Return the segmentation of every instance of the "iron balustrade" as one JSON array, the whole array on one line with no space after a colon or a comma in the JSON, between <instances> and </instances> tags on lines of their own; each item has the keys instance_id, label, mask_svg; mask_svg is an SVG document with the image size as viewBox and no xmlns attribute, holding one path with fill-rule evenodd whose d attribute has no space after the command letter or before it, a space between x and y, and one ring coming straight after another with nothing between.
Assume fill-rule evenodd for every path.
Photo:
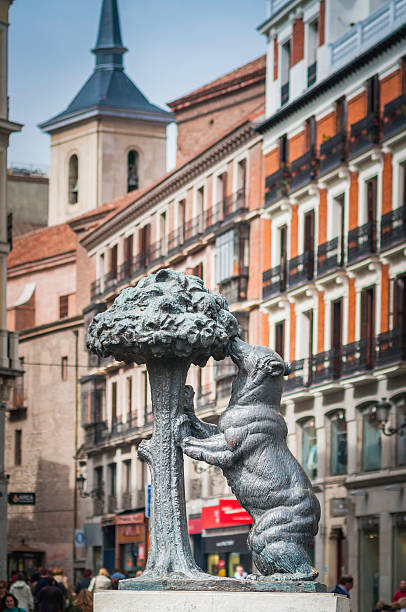
<instances>
[{"instance_id":1,"label":"iron balustrade","mask_svg":"<svg viewBox=\"0 0 406 612\"><path fill-rule=\"evenodd\" d=\"M124 262L120 265L118 277L119 281L124 281L130 278L131 278L132 270L132 259Z\"/></svg>"},{"instance_id":2,"label":"iron balustrade","mask_svg":"<svg viewBox=\"0 0 406 612\"><path fill-rule=\"evenodd\" d=\"M320 167L319 165L320 175L322 175L338 167L347 159L347 131L342 131L321 143L320 148L319 161Z\"/></svg>"},{"instance_id":3,"label":"iron balustrade","mask_svg":"<svg viewBox=\"0 0 406 612\"><path fill-rule=\"evenodd\" d=\"M311 358L303 358L299 360L295 360L291 362L291 373L285 381L284 388L286 392L290 393L302 388L310 386L312 382L312 375Z\"/></svg>"},{"instance_id":4,"label":"iron balustrade","mask_svg":"<svg viewBox=\"0 0 406 612\"><path fill-rule=\"evenodd\" d=\"M281 86L281 106L285 105L289 100L289 81L286 82L286 83Z\"/></svg>"},{"instance_id":5,"label":"iron balustrade","mask_svg":"<svg viewBox=\"0 0 406 612\"><path fill-rule=\"evenodd\" d=\"M406 94L402 94L402 95L391 101L384 106L383 121L383 138L386 139L398 133L406 128Z\"/></svg>"},{"instance_id":6,"label":"iron balustrade","mask_svg":"<svg viewBox=\"0 0 406 612\"><path fill-rule=\"evenodd\" d=\"M181 247L181 246L183 242L183 231L181 228L177 228L169 233L168 238L168 255L172 254L174 252Z\"/></svg>"},{"instance_id":7,"label":"iron balustrade","mask_svg":"<svg viewBox=\"0 0 406 612\"><path fill-rule=\"evenodd\" d=\"M351 126L351 130L349 144L349 157L350 159L365 152L374 145L379 143L380 139L380 132L381 128L380 123L380 118L378 114L372 114L365 117Z\"/></svg>"},{"instance_id":8,"label":"iron balustrade","mask_svg":"<svg viewBox=\"0 0 406 612\"><path fill-rule=\"evenodd\" d=\"M218 202L218 203L205 211L204 216L204 223L205 231L209 231L213 229L220 224L223 220L223 202Z\"/></svg>"},{"instance_id":9,"label":"iron balustrade","mask_svg":"<svg viewBox=\"0 0 406 612\"><path fill-rule=\"evenodd\" d=\"M237 192L230 196L227 196L224 201L224 209L223 207L224 220L227 220L236 215L247 211L246 198L246 194L245 189L241 189L237 191Z\"/></svg>"},{"instance_id":10,"label":"iron balustrade","mask_svg":"<svg viewBox=\"0 0 406 612\"><path fill-rule=\"evenodd\" d=\"M314 62L314 63L307 67L307 86L309 87L313 85L316 82L317 78L317 62Z\"/></svg>"},{"instance_id":11,"label":"iron balustrade","mask_svg":"<svg viewBox=\"0 0 406 612\"><path fill-rule=\"evenodd\" d=\"M314 149L310 149L303 155L295 160L291 164L291 173L290 190L292 191L305 185L316 178L317 174L317 168L318 162L316 158L316 154Z\"/></svg>"},{"instance_id":12,"label":"iron balustrade","mask_svg":"<svg viewBox=\"0 0 406 612\"><path fill-rule=\"evenodd\" d=\"M312 380L314 384L322 383L331 380L340 378L342 371L342 348L334 348L317 354L312 357Z\"/></svg>"},{"instance_id":13,"label":"iron balustrade","mask_svg":"<svg viewBox=\"0 0 406 612\"><path fill-rule=\"evenodd\" d=\"M91 300L95 299L101 295L101 283L100 279L96 279L95 281L92 281L90 290Z\"/></svg>"},{"instance_id":14,"label":"iron balustrade","mask_svg":"<svg viewBox=\"0 0 406 612\"><path fill-rule=\"evenodd\" d=\"M376 359L376 365L381 366L388 365L396 362L406 360L406 329L398 328L381 333L377 336L376 343L377 350Z\"/></svg>"},{"instance_id":15,"label":"iron balustrade","mask_svg":"<svg viewBox=\"0 0 406 612\"><path fill-rule=\"evenodd\" d=\"M388 248L400 242L405 241L406 237L406 205L387 212L382 216L381 223L381 227L380 246L381 250Z\"/></svg>"},{"instance_id":16,"label":"iron balustrade","mask_svg":"<svg viewBox=\"0 0 406 612\"><path fill-rule=\"evenodd\" d=\"M342 370L343 376L351 375L367 369L367 340L359 340L343 346L343 357Z\"/></svg>"},{"instance_id":17,"label":"iron balustrade","mask_svg":"<svg viewBox=\"0 0 406 612\"><path fill-rule=\"evenodd\" d=\"M295 287L314 278L314 251L307 251L299 255L290 260L289 261L289 288Z\"/></svg>"},{"instance_id":18,"label":"iron balustrade","mask_svg":"<svg viewBox=\"0 0 406 612\"><path fill-rule=\"evenodd\" d=\"M163 253L163 241L164 240L160 239L150 245L148 249L148 264L152 264L163 258L164 254Z\"/></svg>"},{"instance_id":19,"label":"iron balustrade","mask_svg":"<svg viewBox=\"0 0 406 612\"><path fill-rule=\"evenodd\" d=\"M376 223L370 221L353 229L348 232L348 244L347 255L348 263L351 263L369 254L376 252Z\"/></svg>"},{"instance_id":20,"label":"iron balustrade","mask_svg":"<svg viewBox=\"0 0 406 612\"><path fill-rule=\"evenodd\" d=\"M117 271L118 270L114 269L108 272L104 277L104 287L105 291L110 289L115 286L115 285L118 281L117 275Z\"/></svg>"},{"instance_id":21,"label":"iron balustrade","mask_svg":"<svg viewBox=\"0 0 406 612\"><path fill-rule=\"evenodd\" d=\"M139 252L133 259L133 265L132 263L133 271L133 275L137 275L143 272L146 268L148 264L148 261L147 256L145 252Z\"/></svg>"},{"instance_id":22,"label":"iron balustrade","mask_svg":"<svg viewBox=\"0 0 406 612\"><path fill-rule=\"evenodd\" d=\"M187 245L195 239L199 237L202 232L201 221L201 216L197 215L186 222L184 228L184 244Z\"/></svg>"},{"instance_id":23,"label":"iron balustrade","mask_svg":"<svg viewBox=\"0 0 406 612\"><path fill-rule=\"evenodd\" d=\"M219 289L222 294L226 299L229 304L233 304L241 301L247 299L248 273L225 280L219 284Z\"/></svg>"},{"instance_id":24,"label":"iron balustrade","mask_svg":"<svg viewBox=\"0 0 406 612\"><path fill-rule=\"evenodd\" d=\"M285 291L287 287L287 262L285 262L268 270L263 273L263 279L262 296L264 300L269 297Z\"/></svg>"},{"instance_id":25,"label":"iron balustrade","mask_svg":"<svg viewBox=\"0 0 406 612\"><path fill-rule=\"evenodd\" d=\"M278 198L287 196L289 191L289 187L290 171L288 166L284 165L277 170L277 171L266 177L265 184L265 207L277 200Z\"/></svg>"},{"instance_id":26,"label":"iron balustrade","mask_svg":"<svg viewBox=\"0 0 406 612\"><path fill-rule=\"evenodd\" d=\"M317 255L317 276L322 276L337 269L343 265L343 251L342 238L336 237L318 246Z\"/></svg>"}]
</instances>

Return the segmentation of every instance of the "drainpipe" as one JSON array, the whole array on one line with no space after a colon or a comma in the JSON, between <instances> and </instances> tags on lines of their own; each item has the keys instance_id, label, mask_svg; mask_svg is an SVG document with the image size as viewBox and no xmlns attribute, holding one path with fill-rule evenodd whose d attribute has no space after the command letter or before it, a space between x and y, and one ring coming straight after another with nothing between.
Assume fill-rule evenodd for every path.
<instances>
[{"instance_id":1,"label":"drainpipe","mask_svg":"<svg viewBox=\"0 0 406 612\"><path fill-rule=\"evenodd\" d=\"M79 337L79 330L74 330L75 340L75 411L74 434L74 475L73 498L73 541L73 577L75 580L76 544L75 539L77 526L78 496L76 481L78 474L77 460L78 442L79 411L79 392L78 369L78 359Z\"/></svg>"}]
</instances>

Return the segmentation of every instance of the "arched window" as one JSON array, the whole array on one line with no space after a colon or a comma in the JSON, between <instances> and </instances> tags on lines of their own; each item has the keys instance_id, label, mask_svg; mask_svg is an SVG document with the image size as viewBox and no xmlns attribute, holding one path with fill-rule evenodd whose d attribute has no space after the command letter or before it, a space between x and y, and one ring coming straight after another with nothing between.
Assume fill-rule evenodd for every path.
<instances>
[{"instance_id":1,"label":"arched window","mask_svg":"<svg viewBox=\"0 0 406 612\"><path fill-rule=\"evenodd\" d=\"M374 405L373 403L362 410L362 471L368 471L379 470L381 467L381 429L373 409Z\"/></svg>"},{"instance_id":2,"label":"arched window","mask_svg":"<svg viewBox=\"0 0 406 612\"><path fill-rule=\"evenodd\" d=\"M130 192L134 190L138 189L139 184L138 175L138 160L139 156L136 150L131 150L128 152L127 165L127 192Z\"/></svg>"},{"instance_id":3,"label":"arched window","mask_svg":"<svg viewBox=\"0 0 406 612\"><path fill-rule=\"evenodd\" d=\"M308 476L313 479L317 477L317 435L314 418L310 418L301 423L302 435L302 466Z\"/></svg>"},{"instance_id":4,"label":"arched window","mask_svg":"<svg viewBox=\"0 0 406 612\"><path fill-rule=\"evenodd\" d=\"M78 156L74 153L69 160L69 171L68 198L70 204L76 204L78 201Z\"/></svg>"},{"instance_id":5,"label":"arched window","mask_svg":"<svg viewBox=\"0 0 406 612\"><path fill-rule=\"evenodd\" d=\"M341 475L347 473L347 427L344 410L338 410L330 416L330 469L331 475Z\"/></svg>"}]
</instances>

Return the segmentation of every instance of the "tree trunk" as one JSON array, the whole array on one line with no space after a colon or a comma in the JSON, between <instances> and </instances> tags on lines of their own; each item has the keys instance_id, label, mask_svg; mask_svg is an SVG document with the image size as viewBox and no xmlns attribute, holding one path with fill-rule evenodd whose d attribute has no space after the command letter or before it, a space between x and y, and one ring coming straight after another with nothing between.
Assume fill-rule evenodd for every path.
<instances>
[{"instance_id":1,"label":"tree trunk","mask_svg":"<svg viewBox=\"0 0 406 612\"><path fill-rule=\"evenodd\" d=\"M196 578L202 575L194 560L190 546L187 529L182 450L175 443L173 432L175 422L179 415L183 413L183 400L185 383L190 361L174 358L150 360L147 365L152 396L153 417L153 434L151 440L140 445L139 454L149 464L152 482L149 552L147 564L142 579L148 578L183 577Z\"/></svg>"}]
</instances>

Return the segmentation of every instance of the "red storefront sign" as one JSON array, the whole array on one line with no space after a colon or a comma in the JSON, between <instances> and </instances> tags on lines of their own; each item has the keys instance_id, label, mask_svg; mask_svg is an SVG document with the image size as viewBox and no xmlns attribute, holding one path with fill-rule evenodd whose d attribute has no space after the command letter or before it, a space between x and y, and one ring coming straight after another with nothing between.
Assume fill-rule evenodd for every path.
<instances>
[{"instance_id":1,"label":"red storefront sign","mask_svg":"<svg viewBox=\"0 0 406 612\"><path fill-rule=\"evenodd\" d=\"M124 515L116 515L115 518L114 523L117 525L143 524L144 520L144 513L140 512L139 513L135 513Z\"/></svg>"},{"instance_id":2,"label":"red storefront sign","mask_svg":"<svg viewBox=\"0 0 406 612\"><path fill-rule=\"evenodd\" d=\"M253 523L252 517L241 506L237 500L220 500L219 505L217 506L206 507L202 508L201 520L202 520L202 529L213 529L221 527L225 527Z\"/></svg>"},{"instance_id":3,"label":"red storefront sign","mask_svg":"<svg viewBox=\"0 0 406 612\"><path fill-rule=\"evenodd\" d=\"M193 519L189 519L188 524L188 530L189 534L200 534L202 531L202 519L200 518L195 518Z\"/></svg>"},{"instance_id":4,"label":"red storefront sign","mask_svg":"<svg viewBox=\"0 0 406 612\"><path fill-rule=\"evenodd\" d=\"M232 500L220 500L219 504L220 512L220 522L222 526L231 525L252 524L253 520L247 511L241 506L237 500L230 499Z\"/></svg>"}]
</instances>

